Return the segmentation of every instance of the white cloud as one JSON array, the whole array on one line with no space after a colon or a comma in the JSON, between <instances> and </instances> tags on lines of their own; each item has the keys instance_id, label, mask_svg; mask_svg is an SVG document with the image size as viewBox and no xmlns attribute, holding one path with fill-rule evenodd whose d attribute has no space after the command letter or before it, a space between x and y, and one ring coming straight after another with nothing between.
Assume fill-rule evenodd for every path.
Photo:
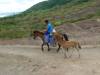
<instances>
[{"instance_id":1,"label":"white cloud","mask_svg":"<svg viewBox=\"0 0 100 75\"><path fill-rule=\"evenodd\" d=\"M20 12L25 10L29 8L33 5L39 2L44 1L46 0L0 0L0 13L13 12Z\"/></svg>"}]
</instances>

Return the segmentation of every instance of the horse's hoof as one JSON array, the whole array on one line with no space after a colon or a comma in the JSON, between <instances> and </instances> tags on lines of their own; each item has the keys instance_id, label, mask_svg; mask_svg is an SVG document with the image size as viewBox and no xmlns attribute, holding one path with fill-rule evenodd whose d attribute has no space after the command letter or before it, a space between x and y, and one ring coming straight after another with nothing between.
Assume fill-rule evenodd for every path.
<instances>
[{"instance_id":1,"label":"horse's hoof","mask_svg":"<svg viewBox=\"0 0 100 75\"><path fill-rule=\"evenodd\" d=\"M71 58L73 56L71 55L68 57Z\"/></svg>"},{"instance_id":2,"label":"horse's hoof","mask_svg":"<svg viewBox=\"0 0 100 75\"><path fill-rule=\"evenodd\" d=\"M50 51L50 49L47 50Z\"/></svg>"},{"instance_id":3,"label":"horse's hoof","mask_svg":"<svg viewBox=\"0 0 100 75\"><path fill-rule=\"evenodd\" d=\"M42 48L42 52L44 52L44 50Z\"/></svg>"},{"instance_id":4,"label":"horse's hoof","mask_svg":"<svg viewBox=\"0 0 100 75\"><path fill-rule=\"evenodd\" d=\"M66 56L64 56L64 59L69 58Z\"/></svg>"}]
</instances>

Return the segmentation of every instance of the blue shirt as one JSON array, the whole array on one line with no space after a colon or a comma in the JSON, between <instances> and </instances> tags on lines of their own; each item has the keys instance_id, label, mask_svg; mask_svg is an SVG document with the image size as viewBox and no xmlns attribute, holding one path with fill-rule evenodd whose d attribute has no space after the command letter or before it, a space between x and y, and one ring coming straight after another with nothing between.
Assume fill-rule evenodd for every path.
<instances>
[{"instance_id":1,"label":"blue shirt","mask_svg":"<svg viewBox=\"0 0 100 75\"><path fill-rule=\"evenodd\" d=\"M48 33L52 33L53 31L53 27L51 23L48 23L47 27L47 31Z\"/></svg>"}]
</instances>

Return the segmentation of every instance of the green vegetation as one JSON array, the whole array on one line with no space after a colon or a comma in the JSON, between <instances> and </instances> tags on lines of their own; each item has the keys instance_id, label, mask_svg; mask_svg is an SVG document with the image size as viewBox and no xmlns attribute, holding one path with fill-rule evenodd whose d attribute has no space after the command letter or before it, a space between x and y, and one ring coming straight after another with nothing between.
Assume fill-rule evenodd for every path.
<instances>
[{"instance_id":1,"label":"green vegetation","mask_svg":"<svg viewBox=\"0 0 100 75\"><path fill-rule=\"evenodd\" d=\"M41 2L35 5L29 9L22 13L16 15L3 18L0 19L0 38L6 38L4 39L9 38L7 39L12 38L10 39L14 38L18 38L29 37L30 33L30 31L34 30L35 29L40 29L38 30L42 29L41 30L45 28L44 20L47 19L48 19L56 26L62 25L66 23L73 23L84 20L89 19L93 19L95 17L99 17L100 15L100 4L99 0L50 0L42 2Z\"/></svg>"}]
</instances>

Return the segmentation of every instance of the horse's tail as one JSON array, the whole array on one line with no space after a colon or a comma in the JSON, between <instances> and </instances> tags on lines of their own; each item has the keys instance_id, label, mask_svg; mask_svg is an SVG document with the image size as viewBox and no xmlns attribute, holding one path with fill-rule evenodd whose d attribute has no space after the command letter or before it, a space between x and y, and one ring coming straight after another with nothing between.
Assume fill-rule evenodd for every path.
<instances>
[{"instance_id":1,"label":"horse's tail","mask_svg":"<svg viewBox=\"0 0 100 75\"><path fill-rule=\"evenodd\" d=\"M82 49L81 48L81 46L78 42L78 48Z\"/></svg>"},{"instance_id":2,"label":"horse's tail","mask_svg":"<svg viewBox=\"0 0 100 75\"><path fill-rule=\"evenodd\" d=\"M68 41L69 41L67 34L62 34L65 40Z\"/></svg>"}]
</instances>

